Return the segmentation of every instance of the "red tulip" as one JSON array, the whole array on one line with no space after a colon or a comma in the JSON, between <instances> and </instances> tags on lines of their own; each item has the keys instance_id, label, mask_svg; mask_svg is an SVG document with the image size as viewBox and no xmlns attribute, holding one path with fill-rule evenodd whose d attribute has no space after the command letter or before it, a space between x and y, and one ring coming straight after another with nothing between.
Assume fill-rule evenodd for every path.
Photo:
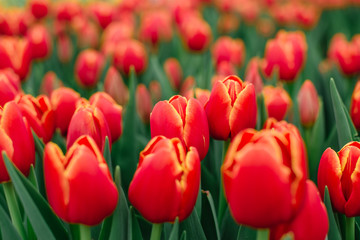
<instances>
[{"instance_id":1,"label":"red tulip","mask_svg":"<svg viewBox=\"0 0 360 240\"><path fill-rule=\"evenodd\" d=\"M50 4L49 0L30 0L29 3L29 8L33 16L37 19L41 19L47 16L49 11L49 6Z\"/></svg>"},{"instance_id":2,"label":"red tulip","mask_svg":"<svg viewBox=\"0 0 360 240\"><path fill-rule=\"evenodd\" d=\"M268 40L265 51L263 70L265 75L269 77L276 72L280 80L287 81L294 81L301 70L305 63L307 52L307 46L306 39L304 33L300 31L292 32L287 32L281 29L277 34L275 39Z\"/></svg>"},{"instance_id":3,"label":"red tulip","mask_svg":"<svg viewBox=\"0 0 360 240\"><path fill-rule=\"evenodd\" d=\"M260 59L256 57L253 57L249 62L246 69L245 78L245 82L251 83L253 84L255 89L256 95L260 94L263 88L263 81L261 76L259 72L259 69Z\"/></svg>"},{"instance_id":4,"label":"red tulip","mask_svg":"<svg viewBox=\"0 0 360 240\"><path fill-rule=\"evenodd\" d=\"M104 31L102 35L102 52L106 55L113 55L117 45L122 43L122 41L131 39L133 37L134 33L134 27L125 22L116 21L109 24L109 25Z\"/></svg>"},{"instance_id":5,"label":"red tulip","mask_svg":"<svg viewBox=\"0 0 360 240\"><path fill-rule=\"evenodd\" d=\"M218 65L222 62L224 61L229 62L233 64L238 67L241 67L244 61L245 57L245 47L243 41L240 39L231 39L233 38L226 36L224 36L217 39L212 48L212 55L214 59L216 65Z\"/></svg>"},{"instance_id":6,"label":"red tulip","mask_svg":"<svg viewBox=\"0 0 360 240\"><path fill-rule=\"evenodd\" d=\"M3 109L0 107L0 152L5 151L9 158L13 163L24 175L28 175L30 168L35 162L35 149L33 137L29 126L26 120L24 119L20 109L14 101L9 101L11 102L6 103ZM10 179L3 161L2 154L0 157L0 183L5 182L10 180Z\"/></svg>"},{"instance_id":7,"label":"red tulip","mask_svg":"<svg viewBox=\"0 0 360 240\"><path fill-rule=\"evenodd\" d=\"M69 148L65 156L57 145L51 142L45 146L44 155L44 174L45 186L48 199L50 205L58 216L65 221L71 223L78 223L88 225L97 225L115 210L118 200L118 192L116 187L112 180L108 167L101 153L93 139L88 136L82 136L75 141L73 145Z\"/></svg>"},{"instance_id":8,"label":"red tulip","mask_svg":"<svg viewBox=\"0 0 360 240\"><path fill-rule=\"evenodd\" d=\"M15 101L19 106L21 110L22 114L27 120L30 126L34 131L37 135L40 138L46 143L51 140L55 129L55 116L50 101L48 97L44 95L40 95L36 98L30 95L25 95L21 94L16 97Z\"/></svg>"},{"instance_id":9,"label":"red tulip","mask_svg":"<svg viewBox=\"0 0 360 240\"><path fill-rule=\"evenodd\" d=\"M59 59L61 63L68 63L71 59L73 55L73 46L70 37L66 34L61 34L57 39L57 54Z\"/></svg>"},{"instance_id":10,"label":"red tulip","mask_svg":"<svg viewBox=\"0 0 360 240\"><path fill-rule=\"evenodd\" d=\"M75 73L76 79L80 86L91 88L95 86L96 86L97 82L98 82L103 69L105 62L104 56L99 52L95 50L89 49L82 51L78 56L75 65Z\"/></svg>"},{"instance_id":11,"label":"red tulip","mask_svg":"<svg viewBox=\"0 0 360 240\"><path fill-rule=\"evenodd\" d=\"M329 193L333 208L337 211L344 214L348 217L360 216L360 207L358 203L360 198L360 189L358 185L360 184L357 176L360 174L358 160L360 156L360 142L351 142L347 144L337 153L332 148L327 148L321 157L318 172L318 185L321 196L324 196L324 190L326 185L329 189Z\"/></svg>"},{"instance_id":12,"label":"red tulip","mask_svg":"<svg viewBox=\"0 0 360 240\"><path fill-rule=\"evenodd\" d=\"M213 138L221 140L226 140L230 137L233 138L237 133L246 128L254 128L256 124L257 112L257 106L254 86L243 81L238 77L233 75L226 78L215 83L208 102L205 107L209 125L210 134Z\"/></svg>"},{"instance_id":13,"label":"red tulip","mask_svg":"<svg viewBox=\"0 0 360 240\"><path fill-rule=\"evenodd\" d=\"M123 42L117 45L114 54L114 66L122 72L127 75L130 73L130 66L134 66L136 74L138 74L144 71L147 65L147 56L145 48L143 44L136 40L132 39Z\"/></svg>"},{"instance_id":14,"label":"red tulip","mask_svg":"<svg viewBox=\"0 0 360 240\"><path fill-rule=\"evenodd\" d=\"M195 88L195 98L198 99L203 108L205 108L206 105L210 97L211 93L209 90L205 89Z\"/></svg>"},{"instance_id":15,"label":"red tulip","mask_svg":"<svg viewBox=\"0 0 360 240\"><path fill-rule=\"evenodd\" d=\"M62 135L65 136L67 135L68 128L72 117L76 109L77 103L77 102L80 98L80 94L74 91L73 89L64 87L60 87L52 92L51 97L51 104L54 111L55 117L55 127L60 129Z\"/></svg>"},{"instance_id":16,"label":"red tulip","mask_svg":"<svg viewBox=\"0 0 360 240\"><path fill-rule=\"evenodd\" d=\"M174 222L177 216L180 222L189 216L193 209L197 198L200 181L200 162L198 154L194 147L190 147L187 153L181 142L178 138L168 139L162 136L157 136L152 139L140 154L139 163L129 188L128 196L131 203L141 214L144 218L153 223Z\"/></svg>"},{"instance_id":17,"label":"red tulip","mask_svg":"<svg viewBox=\"0 0 360 240\"><path fill-rule=\"evenodd\" d=\"M54 4L54 16L55 14L57 20L65 22L69 22L75 17L82 13L82 8L79 2L67 0L65 1L56 2L56 4Z\"/></svg>"},{"instance_id":18,"label":"red tulip","mask_svg":"<svg viewBox=\"0 0 360 240\"><path fill-rule=\"evenodd\" d=\"M175 90L179 90L183 79L183 72L181 66L179 62L176 58L168 58L164 63L164 70L172 86Z\"/></svg>"},{"instance_id":19,"label":"red tulip","mask_svg":"<svg viewBox=\"0 0 360 240\"><path fill-rule=\"evenodd\" d=\"M88 20L89 19L82 15L73 18L71 22L71 26L77 38L77 44L79 48L84 49L88 48L97 49L99 44L99 37L100 33L98 27L92 22Z\"/></svg>"},{"instance_id":20,"label":"red tulip","mask_svg":"<svg viewBox=\"0 0 360 240\"><path fill-rule=\"evenodd\" d=\"M300 118L302 125L307 126L312 126L316 121L319 111L320 104L318 94L315 87L311 81L310 80L306 80L303 84L297 96L297 99L299 107Z\"/></svg>"},{"instance_id":21,"label":"red tulip","mask_svg":"<svg viewBox=\"0 0 360 240\"><path fill-rule=\"evenodd\" d=\"M144 123L148 124L150 120L150 114L152 110L153 105L152 104L151 96L149 91L146 87L145 85L140 83L140 84L137 85L136 92L136 105L137 111L141 119Z\"/></svg>"},{"instance_id":22,"label":"red tulip","mask_svg":"<svg viewBox=\"0 0 360 240\"><path fill-rule=\"evenodd\" d=\"M98 24L102 29L106 29L106 28L113 20L115 16L115 10L113 5L109 2L102 2L98 1L100 2L92 2L88 8L89 14Z\"/></svg>"},{"instance_id":23,"label":"red tulip","mask_svg":"<svg viewBox=\"0 0 360 240\"><path fill-rule=\"evenodd\" d=\"M161 100L162 94L161 86L159 82L154 80L150 82L149 87L150 92L151 96L153 102L157 102Z\"/></svg>"},{"instance_id":24,"label":"red tulip","mask_svg":"<svg viewBox=\"0 0 360 240\"><path fill-rule=\"evenodd\" d=\"M186 148L195 147L197 150L201 160L205 157L208 151L209 145L209 130L205 111L198 100L191 98L188 100L180 95L172 96L169 101L159 101L154 107L150 117L151 136L154 137L158 135L162 135L169 138L173 138L176 137L180 139Z\"/></svg>"},{"instance_id":25,"label":"red tulip","mask_svg":"<svg viewBox=\"0 0 360 240\"><path fill-rule=\"evenodd\" d=\"M118 138L119 139L122 133L122 112L123 108L115 102L115 101L111 96L104 92L97 92L90 97L89 101L92 106L96 107L103 113L104 117L108 124L111 135L111 142L115 142Z\"/></svg>"},{"instance_id":26,"label":"red tulip","mask_svg":"<svg viewBox=\"0 0 360 240\"><path fill-rule=\"evenodd\" d=\"M110 66L104 80L104 91L110 95L118 104L122 105L126 105L128 101L129 97L129 93L128 89L123 80L119 72L117 71L115 67L111 66Z\"/></svg>"},{"instance_id":27,"label":"red tulip","mask_svg":"<svg viewBox=\"0 0 360 240\"><path fill-rule=\"evenodd\" d=\"M291 236L297 240L313 240L326 239L329 227L329 223L326 208L324 204L321 200L321 198L317 188L315 184L308 179L306 182L306 188L303 205L294 219L287 223L279 225L272 229L271 228L270 239L274 240L281 239L287 235Z\"/></svg>"},{"instance_id":28,"label":"red tulip","mask_svg":"<svg viewBox=\"0 0 360 240\"><path fill-rule=\"evenodd\" d=\"M28 30L27 34L27 38L29 41L30 48L32 49L32 58L35 59L42 59L46 58L51 55L52 49L52 40L48 30L43 24L35 24Z\"/></svg>"},{"instance_id":29,"label":"red tulip","mask_svg":"<svg viewBox=\"0 0 360 240\"><path fill-rule=\"evenodd\" d=\"M40 92L43 94L44 94L49 97L54 90L59 88L63 86L63 83L57 76L53 71L50 71L46 73L43 78L42 81L40 88Z\"/></svg>"},{"instance_id":30,"label":"red tulip","mask_svg":"<svg viewBox=\"0 0 360 240\"><path fill-rule=\"evenodd\" d=\"M355 127L358 129L360 129L360 81L358 81L355 86L354 90L352 94L351 102L350 107L350 115Z\"/></svg>"},{"instance_id":31,"label":"red tulip","mask_svg":"<svg viewBox=\"0 0 360 240\"><path fill-rule=\"evenodd\" d=\"M292 104L292 103L291 99L289 95L284 89L280 87L267 86L265 87L264 87L262 91L264 96L264 100L265 106L267 110L268 116L268 118L274 118L279 121L283 120L284 119Z\"/></svg>"},{"instance_id":32,"label":"red tulip","mask_svg":"<svg viewBox=\"0 0 360 240\"><path fill-rule=\"evenodd\" d=\"M97 145L102 152L105 146L105 138L108 137L110 146L111 146L111 135L108 124L102 112L96 107L89 104L85 102L79 102L77 108L70 121L68 129L67 138L67 149L69 149L78 138L83 135L88 135L92 137Z\"/></svg>"},{"instance_id":33,"label":"red tulip","mask_svg":"<svg viewBox=\"0 0 360 240\"><path fill-rule=\"evenodd\" d=\"M274 130L264 130L257 132L252 129L246 129L239 133L232 141L226 154L224 162L221 169L223 179L225 195L232 215L238 224L244 224L256 228L269 228L289 221L295 216L303 202L305 193L306 169L302 166L306 166L306 161L305 154L297 146L303 144L298 137L289 131L285 132Z\"/></svg>"},{"instance_id":34,"label":"red tulip","mask_svg":"<svg viewBox=\"0 0 360 240\"><path fill-rule=\"evenodd\" d=\"M21 85L19 77L14 73L12 69L2 69L4 70L0 70L0 107L4 107L5 103L15 99L16 95L20 93L21 91Z\"/></svg>"}]
</instances>

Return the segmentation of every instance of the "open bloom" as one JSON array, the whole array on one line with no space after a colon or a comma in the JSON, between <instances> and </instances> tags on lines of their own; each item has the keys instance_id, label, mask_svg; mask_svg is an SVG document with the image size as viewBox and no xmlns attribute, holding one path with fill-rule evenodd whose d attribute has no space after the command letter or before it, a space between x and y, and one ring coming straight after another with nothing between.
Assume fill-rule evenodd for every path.
<instances>
[{"instance_id":1,"label":"open bloom","mask_svg":"<svg viewBox=\"0 0 360 240\"><path fill-rule=\"evenodd\" d=\"M111 214L116 207L118 199L118 192L116 187L112 180L108 167L101 153L93 139L88 136L80 136L68 150L65 156L57 145L51 142L45 146L44 155L44 175L46 191L50 206L51 206L56 214L65 221L72 223L79 223L87 225L95 225L100 223L103 219Z\"/></svg>"},{"instance_id":2,"label":"open bloom","mask_svg":"<svg viewBox=\"0 0 360 240\"><path fill-rule=\"evenodd\" d=\"M239 77L233 75L225 78L225 79L217 81L212 89L210 97L205 107L209 125L210 134L214 139L225 140L230 137L233 138L237 133L246 128L254 128L256 124L257 112L257 107L255 90L253 85L242 81Z\"/></svg>"},{"instance_id":3,"label":"open bloom","mask_svg":"<svg viewBox=\"0 0 360 240\"><path fill-rule=\"evenodd\" d=\"M0 71L0 107L4 107L5 103L15 99L16 95L20 93L21 91L21 85L19 77L14 73L12 69L3 69L1 70Z\"/></svg>"},{"instance_id":4,"label":"open bloom","mask_svg":"<svg viewBox=\"0 0 360 240\"><path fill-rule=\"evenodd\" d=\"M35 163L35 149L33 137L29 126L24 118L18 105L13 101L9 101L11 102L6 103L2 111L0 107L0 152L5 151L9 158L13 163L23 174L27 175L29 172L30 166ZM10 179L3 160L2 155L0 155L0 183L2 182L9 181Z\"/></svg>"},{"instance_id":5,"label":"open bloom","mask_svg":"<svg viewBox=\"0 0 360 240\"><path fill-rule=\"evenodd\" d=\"M192 147L187 152L178 138L169 139L163 136L156 136L151 140L140 154L139 163L132 182L130 183L128 195L131 203L141 214L144 218L153 223L173 222L177 216L180 222L189 216L193 209L197 198L200 181L200 160L196 148Z\"/></svg>"},{"instance_id":6,"label":"open bloom","mask_svg":"<svg viewBox=\"0 0 360 240\"><path fill-rule=\"evenodd\" d=\"M360 183L359 179L360 173L359 165L360 149L360 142L350 142L343 147L337 154L333 149L327 148L321 157L318 172L318 185L321 196L324 196L324 190L326 185L329 189L329 193L333 208L337 211L344 214L348 217L360 216L360 207L358 203L360 198Z\"/></svg>"},{"instance_id":7,"label":"open bloom","mask_svg":"<svg viewBox=\"0 0 360 240\"><path fill-rule=\"evenodd\" d=\"M154 107L150 117L151 136L154 137L158 135L162 135L171 138L178 137L188 149L192 146L196 148L202 160L205 157L208 151L209 145L209 129L206 114L201 104L197 99L191 98L188 100L180 95L172 96L169 101L159 101Z\"/></svg>"}]
</instances>

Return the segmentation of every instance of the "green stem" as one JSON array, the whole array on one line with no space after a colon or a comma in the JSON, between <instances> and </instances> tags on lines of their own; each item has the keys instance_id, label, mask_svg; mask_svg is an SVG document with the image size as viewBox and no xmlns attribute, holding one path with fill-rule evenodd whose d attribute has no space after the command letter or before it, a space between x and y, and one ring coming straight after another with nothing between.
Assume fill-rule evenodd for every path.
<instances>
[{"instance_id":1,"label":"green stem","mask_svg":"<svg viewBox=\"0 0 360 240\"><path fill-rule=\"evenodd\" d=\"M162 228L162 224L155 224L155 222L152 226L152 228L150 240L160 240L161 238Z\"/></svg>"},{"instance_id":2,"label":"green stem","mask_svg":"<svg viewBox=\"0 0 360 240\"><path fill-rule=\"evenodd\" d=\"M355 238L355 217L346 217L345 222L345 240L354 240Z\"/></svg>"},{"instance_id":3,"label":"green stem","mask_svg":"<svg viewBox=\"0 0 360 240\"><path fill-rule=\"evenodd\" d=\"M22 222L22 218L20 213L18 204L17 199L15 193L14 187L12 183L13 182L5 182L4 184L3 182L3 187L10 214L13 224L23 239L27 239L27 238L24 226Z\"/></svg>"},{"instance_id":4,"label":"green stem","mask_svg":"<svg viewBox=\"0 0 360 240\"><path fill-rule=\"evenodd\" d=\"M257 232L257 238L255 239L260 240L268 240L269 238L269 229L258 229Z\"/></svg>"},{"instance_id":5,"label":"green stem","mask_svg":"<svg viewBox=\"0 0 360 240\"><path fill-rule=\"evenodd\" d=\"M80 224L79 227L80 236L80 240L90 240L91 238L91 229L90 227L86 225Z\"/></svg>"}]
</instances>

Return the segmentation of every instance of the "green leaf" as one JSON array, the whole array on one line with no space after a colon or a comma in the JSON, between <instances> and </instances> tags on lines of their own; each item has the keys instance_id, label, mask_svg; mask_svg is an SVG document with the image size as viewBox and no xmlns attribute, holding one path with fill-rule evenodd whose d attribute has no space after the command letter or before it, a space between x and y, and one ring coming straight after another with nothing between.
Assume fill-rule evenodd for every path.
<instances>
[{"instance_id":1,"label":"green leaf","mask_svg":"<svg viewBox=\"0 0 360 240\"><path fill-rule=\"evenodd\" d=\"M201 216L202 208L202 195L201 190L202 192L201 187L201 182L200 180L200 185L199 187L197 199L195 205L195 209L197 212L198 216Z\"/></svg>"},{"instance_id":2,"label":"green leaf","mask_svg":"<svg viewBox=\"0 0 360 240\"><path fill-rule=\"evenodd\" d=\"M239 231L239 227L231 215L228 206L224 214L223 220L220 224L220 226L221 232L220 230L221 235L221 239L233 239L235 235L236 236L237 236Z\"/></svg>"},{"instance_id":3,"label":"green leaf","mask_svg":"<svg viewBox=\"0 0 360 240\"><path fill-rule=\"evenodd\" d=\"M268 117L268 115L265 104L264 100L264 96L263 93L262 93L257 96L257 110L258 108L257 122L256 129L258 130L262 129L264 124Z\"/></svg>"},{"instance_id":4,"label":"green leaf","mask_svg":"<svg viewBox=\"0 0 360 240\"><path fill-rule=\"evenodd\" d=\"M143 239L141 233L140 227L135 215L135 211L133 207L131 205L130 210L130 212L128 222L129 223L128 226L128 240L141 240Z\"/></svg>"},{"instance_id":5,"label":"green leaf","mask_svg":"<svg viewBox=\"0 0 360 240\"><path fill-rule=\"evenodd\" d=\"M104 153L103 154L104 158L108 165L108 167L110 171L112 178L113 176L113 170L111 156L110 146L108 136L106 136L105 139Z\"/></svg>"},{"instance_id":6,"label":"green leaf","mask_svg":"<svg viewBox=\"0 0 360 240\"><path fill-rule=\"evenodd\" d=\"M344 110L344 105L342 100L336 87L335 83L333 79L331 79L330 82L330 89L333 106L333 108L335 116L336 124L338 135L339 147L341 147L353 140L351 129L349 125L348 118L345 111Z\"/></svg>"},{"instance_id":7,"label":"green leaf","mask_svg":"<svg viewBox=\"0 0 360 240\"><path fill-rule=\"evenodd\" d=\"M17 240L21 240L21 238L11 221L2 205L0 205L0 223L1 235L2 239L8 239Z\"/></svg>"},{"instance_id":8,"label":"green leaf","mask_svg":"<svg viewBox=\"0 0 360 240\"><path fill-rule=\"evenodd\" d=\"M346 117L347 117L347 121L349 125L352 137L353 140L355 141L359 141L360 139L357 131L352 121L349 113L345 105L343 105L343 107Z\"/></svg>"},{"instance_id":9,"label":"green leaf","mask_svg":"<svg viewBox=\"0 0 360 240\"><path fill-rule=\"evenodd\" d=\"M172 97L175 93L172 89L170 82L167 78L160 64L157 56L156 55L152 55L150 59L150 62L151 66L153 69L157 79L161 86L162 94L162 99L166 99L167 100Z\"/></svg>"},{"instance_id":10,"label":"green leaf","mask_svg":"<svg viewBox=\"0 0 360 240\"><path fill-rule=\"evenodd\" d=\"M170 236L169 235L169 240L178 240L179 238L179 225L178 216L175 220L175 221L172 228Z\"/></svg>"},{"instance_id":11,"label":"green leaf","mask_svg":"<svg viewBox=\"0 0 360 240\"><path fill-rule=\"evenodd\" d=\"M341 240L341 237L339 229L337 224L336 223L335 217L333 212L330 198L328 188L329 187L325 186L324 195L324 202L327 210L329 222L329 226L328 239L331 240Z\"/></svg>"},{"instance_id":12,"label":"green leaf","mask_svg":"<svg viewBox=\"0 0 360 240\"><path fill-rule=\"evenodd\" d=\"M34 169L33 165L31 165L28 178L29 180L33 185L36 189L38 189L38 185L36 177L35 169Z\"/></svg>"},{"instance_id":13,"label":"green leaf","mask_svg":"<svg viewBox=\"0 0 360 240\"><path fill-rule=\"evenodd\" d=\"M186 240L187 238L186 230L184 230L181 235L180 240Z\"/></svg>"},{"instance_id":14,"label":"green leaf","mask_svg":"<svg viewBox=\"0 0 360 240\"><path fill-rule=\"evenodd\" d=\"M195 209L194 208L190 216L182 222L181 221L180 227L181 231L186 231L187 236L189 239L206 240L206 237L201 225L199 218Z\"/></svg>"},{"instance_id":15,"label":"green leaf","mask_svg":"<svg viewBox=\"0 0 360 240\"><path fill-rule=\"evenodd\" d=\"M207 239L220 239L220 233L215 209L214 202L211 195L209 191L202 191L203 196L202 199L202 203L203 209L201 217L201 223L203 227Z\"/></svg>"},{"instance_id":16,"label":"green leaf","mask_svg":"<svg viewBox=\"0 0 360 240\"><path fill-rule=\"evenodd\" d=\"M240 240L251 240L256 239L257 235L257 230L254 229L246 226L244 225L240 225L238 232L237 239Z\"/></svg>"},{"instance_id":17,"label":"green leaf","mask_svg":"<svg viewBox=\"0 0 360 240\"><path fill-rule=\"evenodd\" d=\"M5 152L3 152L3 159L18 196L24 207L25 212L29 219L33 227L38 239L69 239L68 234L59 218L55 215L53 211L43 197L39 193L29 180L24 177L14 166L7 156Z\"/></svg>"},{"instance_id":18,"label":"green leaf","mask_svg":"<svg viewBox=\"0 0 360 240\"><path fill-rule=\"evenodd\" d=\"M35 144L36 157L35 170L38 186L39 191L44 198L46 199L46 195L44 179L43 170L43 161L44 145L43 141L40 139L38 137L34 131L32 131L33 137Z\"/></svg>"}]
</instances>

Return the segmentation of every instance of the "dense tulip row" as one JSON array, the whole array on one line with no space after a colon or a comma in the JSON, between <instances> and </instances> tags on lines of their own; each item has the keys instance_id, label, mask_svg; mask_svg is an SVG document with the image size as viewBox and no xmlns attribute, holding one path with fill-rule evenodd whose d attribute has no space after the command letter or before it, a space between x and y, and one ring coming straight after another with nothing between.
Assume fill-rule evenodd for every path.
<instances>
[{"instance_id":1,"label":"dense tulip row","mask_svg":"<svg viewBox=\"0 0 360 240\"><path fill-rule=\"evenodd\" d=\"M29 0L26 4L8 1L0 4L0 239L239 239L352 240L360 236L360 191L359 176L360 138L357 132L360 128L360 82L356 83L360 73L360 0L288 0L223 0L147 1L135 0L87 2L71 1Z\"/></svg>"}]
</instances>

